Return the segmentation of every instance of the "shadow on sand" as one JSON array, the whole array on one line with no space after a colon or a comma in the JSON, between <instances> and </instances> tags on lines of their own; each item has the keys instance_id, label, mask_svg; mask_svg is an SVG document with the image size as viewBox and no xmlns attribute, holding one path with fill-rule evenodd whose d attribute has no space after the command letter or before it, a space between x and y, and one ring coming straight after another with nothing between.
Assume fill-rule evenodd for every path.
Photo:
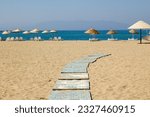
<instances>
[{"instance_id":1,"label":"shadow on sand","mask_svg":"<svg viewBox=\"0 0 150 117\"><path fill-rule=\"evenodd\" d=\"M150 42L142 42L142 44L150 44ZM140 44L139 42L138 44Z\"/></svg>"}]
</instances>

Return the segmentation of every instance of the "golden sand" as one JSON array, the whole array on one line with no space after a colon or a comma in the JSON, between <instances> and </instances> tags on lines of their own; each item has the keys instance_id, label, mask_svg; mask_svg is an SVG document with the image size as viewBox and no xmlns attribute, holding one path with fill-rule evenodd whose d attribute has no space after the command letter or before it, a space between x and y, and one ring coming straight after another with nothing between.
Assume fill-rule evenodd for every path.
<instances>
[{"instance_id":1,"label":"golden sand","mask_svg":"<svg viewBox=\"0 0 150 117\"><path fill-rule=\"evenodd\" d=\"M74 60L86 55L98 53L112 54L112 55L98 60L94 63L90 65L89 69L89 73L91 86L91 90L93 99L150 99L150 44L145 44L139 45L137 41L102 41L98 42L78 41L64 41L60 42L46 41L41 42L0 42L0 99L47 99L56 81L59 77L62 69L64 65Z\"/></svg>"}]
</instances>

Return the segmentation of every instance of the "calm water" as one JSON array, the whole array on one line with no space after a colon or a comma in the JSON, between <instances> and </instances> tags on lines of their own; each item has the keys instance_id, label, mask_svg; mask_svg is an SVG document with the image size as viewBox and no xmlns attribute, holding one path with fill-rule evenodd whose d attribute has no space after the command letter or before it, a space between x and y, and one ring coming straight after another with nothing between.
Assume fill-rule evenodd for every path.
<instances>
[{"instance_id":1,"label":"calm water","mask_svg":"<svg viewBox=\"0 0 150 117\"><path fill-rule=\"evenodd\" d=\"M80 31L67 31L63 30L65 31L58 31L58 32L54 34L50 33L48 34L44 34L41 32L40 32L36 34L23 34L22 32L18 33L11 33L8 35L2 35L2 32L0 32L0 37L5 40L8 37L22 37L26 40L30 40L30 38L36 37L40 36L42 39L47 40L50 38L54 37L55 36L60 37L65 40L87 40L93 36L83 33L86 32L82 30ZM118 30L118 32L117 30L118 34L116 34L115 33L114 38L118 38L120 40L127 40L127 39L132 37L132 34L129 33L128 30ZM102 40L106 40L111 37L110 36L110 35L105 34L109 31L107 30L100 30L99 32L101 33L95 36L95 37L100 39ZM143 31L143 36L147 35L148 33L148 31ZM139 38L139 35L135 35L135 38Z\"/></svg>"}]
</instances>

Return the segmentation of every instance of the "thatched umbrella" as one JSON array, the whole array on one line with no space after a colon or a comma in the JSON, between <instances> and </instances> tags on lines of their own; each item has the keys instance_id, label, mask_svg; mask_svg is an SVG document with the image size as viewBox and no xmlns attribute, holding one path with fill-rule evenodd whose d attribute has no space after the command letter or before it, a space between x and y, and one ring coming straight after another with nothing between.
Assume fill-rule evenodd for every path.
<instances>
[{"instance_id":1,"label":"thatched umbrella","mask_svg":"<svg viewBox=\"0 0 150 117\"><path fill-rule=\"evenodd\" d=\"M8 31L3 31L2 33L3 35L7 35L11 33Z\"/></svg>"},{"instance_id":2,"label":"thatched umbrella","mask_svg":"<svg viewBox=\"0 0 150 117\"><path fill-rule=\"evenodd\" d=\"M38 33L40 30L36 28L32 30L31 29L30 33Z\"/></svg>"},{"instance_id":3,"label":"thatched umbrella","mask_svg":"<svg viewBox=\"0 0 150 117\"><path fill-rule=\"evenodd\" d=\"M55 36L56 31L57 32L55 29L51 29L53 30L50 30L51 35L52 33L52 38L56 37Z\"/></svg>"},{"instance_id":4,"label":"thatched umbrella","mask_svg":"<svg viewBox=\"0 0 150 117\"><path fill-rule=\"evenodd\" d=\"M132 38L134 38L134 34L138 34L138 32L134 29L130 29L132 30L128 30L130 31L128 32L132 34Z\"/></svg>"},{"instance_id":5,"label":"thatched umbrella","mask_svg":"<svg viewBox=\"0 0 150 117\"><path fill-rule=\"evenodd\" d=\"M38 33L40 32L40 30L36 28L30 31L30 33L36 34L34 35L38 37Z\"/></svg>"},{"instance_id":6,"label":"thatched umbrella","mask_svg":"<svg viewBox=\"0 0 150 117\"><path fill-rule=\"evenodd\" d=\"M28 31L24 31L23 34L30 34L30 32Z\"/></svg>"},{"instance_id":7,"label":"thatched umbrella","mask_svg":"<svg viewBox=\"0 0 150 117\"><path fill-rule=\"evenodd\" d=\"M45 30L41 33L46 34L50 33L49 32L48 30Z\"/></svg>"},{"instance_id":8,"label":"thatched umbrella","mask_svg":"<svg viewBox=\"0 0 150 117\"><path fill-rule=\"evenodd\" d=\"M142 29L150 29L150 25L147 23L143 21L139 21L137 22L128 28L129 29L135 29L140 30L140 45L142 42Z\"/></svg>"},{"instance_id":9,"label":"thatched umbrella","mask_svg":"<svg viewBox=\"0 0 150 117\"><path fill-rule=\"evenodd\" d=\"M21 29L17 28L11 31L11 32L16 34L16 37L20 35L19 34L21 31Z\"/></svg>"},{"instance_id":10,"label":"thatched umbrella","mask_svg":"<svg viewBox=\"0 0 150 117\"><path fill-rule=\"evenodd\" d=\"M21 29L17 28L14 30L12 30L12 33L17 33L21 32Z\"/></svg>"},{"instance_id":11,"label":"thatched umbrella","mask_svg":"<svg viewBox=\"0 0 150 117\"><path fill-rule=\"evenodd\" d=\"M2 35L9 35L10 33L10 31L4 31L3 30Z\"/></svg>"},{"instance_id":12,"label":"thatched umbrella","mask_svg":"<svg viewBox=\"0 0 150 117\"><path fill-rule=\"evenodd\" d=\"M110 30L106 33L109 35L111 35L112 40L113 39L113 35L118 33L116 32L118 31L112 30Z\"/></svg>"},{"instance_id":13,"label":"thatched umbrella","mask_svg":"<svg viewBox=\"0 0 150 117\"><path fill-rule=\"evenodd\" d=\"M84 32L87 34L89 34L93 36L93 38L95 34L96 35L100 33L96 30L92 28L91 28L86 31Z\"/></svg>"},{"instance_id":14,"label":"thatched umbrella","mask_svg":"<svg viewBox=\"0 0 150 117\"><path fill-rule=\"evenodd\" d=\"M57 31L53 29L49 31L52 33L56 33Z\"/></svg>"},{"instance_id":15,"label":"thatched umbrella","mask_svg":"<svg viewBox=\"0 0 150 117\"><path fill-rule=\"evenodd\" d=\"M29 35L30 33L30 31L24 31L23 34L25 35Z\"/></svg>"}]
</instances>

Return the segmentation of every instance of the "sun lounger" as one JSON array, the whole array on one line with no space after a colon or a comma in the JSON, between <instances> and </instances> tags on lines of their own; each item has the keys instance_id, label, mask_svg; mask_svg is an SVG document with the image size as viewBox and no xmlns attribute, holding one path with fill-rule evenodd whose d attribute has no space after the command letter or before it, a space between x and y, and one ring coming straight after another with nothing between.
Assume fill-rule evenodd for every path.
<instances>
[{"instance_id":1,"label":"sun lounger","mask_svg":"<svg viewBox=\"0 0 150 117\"><path fill-rule=\"evenodd\" d=\"M7 36L6 41L14 41L16 39L13 37L8 37Z\"/></svg>"},{"instance_id":2,"label":"sun lounger","mask_svg":"<svg viewBox=\"0 0 150 117\"><path fill-rule=\"evenodd\" d=\"M139 39L133 38L128 38L128 40L133 40L131 41L137 40Z\"/></svg>"},{"instance_id":3,"label":"sun lounger","mask_svg":"<svg viewBox=\"0 0 150 117\"><path fill-rule=\"evenodd\" d=\"M150 41L150 36L147 36L143 37L144 40L146 40Z\"/></svg>"},{"instance_id":4,"label":"sun lounger","mask_svg":"<svg viewBox=\"0 0 150 117\"><path fill-rule=\"evenodd\" d=\"M95 38L89 38L89 41L99 41L99 39Z\"/></svg>"},{"instance_id":5,"label":"sun lounger","mask_svg":"<svg viewBox=\"0 0 150 117\"><path fill-rule=\"evenodd\" d=\"M8 37L7 36L6 41L9 41L10 39L10 37Z\"/></svg>"},{"instance_id":6,"label":"sun lounger","mask_svg":"<svg viewBox=\"0 0 150 117\"><path fill-rule=\"evenodd\" d=\"M42 38L40 37L38 37L38 41L42 41Z\"/></svg>"},{"instance_id":7,"label":"sun lounger","mask_svg":"<svg viewBox=\"0 0 150 117\"><path fill-rule=\"evenodd\" d=\"M115 41L119 39L116 38L108 38L109 41Z\"/></svg>"},{"instance_id":8,"label":"sun lounger","mask_svg":"<svg viewBox=\"0 0 150 117\"><path fill-rule=\"evenodd\" d=\"M13 37L11 37L9 41L15 41L15 38Z\"/></svg>"},{"instance_id":9,"label":"sun lounger","mask_svg":"<svg viewBox=\"0 0 150 117\"><path fill-rule=\"evenodd\" d=\"M19 37L18 41L19 39L19 41L23 41L23 37Z\"/></svg>"},{"instance_id":10,"label":"sun lounger","mask_svg":"<svg viewBox=\"0 0 150 117\"><path fill-rule=\"evenodd\" d=\"M42 38L40 37L33 37L35 38L31 38L30 40L37 41L42 41Z\"/></svg>"},{"instance_id":11,"label":"sun lounger","mask_svg":"<svg viewBox=\"0 0 150 117\"><path fill-rule=\"evenodd\" d=\"M58 41L62 41L62 38L60 37L55 37L51 40Z\"/></svg>"},{"instance_id":12,"label":"sun lounger","mask_svg":"<svg viewBox=\"0 0 150 117\"><path fill-rule=\"evenodd\" d=\"M13 40L18 41L19 41L19 37L17 37Z\"/></svg>"}]
</instances>

